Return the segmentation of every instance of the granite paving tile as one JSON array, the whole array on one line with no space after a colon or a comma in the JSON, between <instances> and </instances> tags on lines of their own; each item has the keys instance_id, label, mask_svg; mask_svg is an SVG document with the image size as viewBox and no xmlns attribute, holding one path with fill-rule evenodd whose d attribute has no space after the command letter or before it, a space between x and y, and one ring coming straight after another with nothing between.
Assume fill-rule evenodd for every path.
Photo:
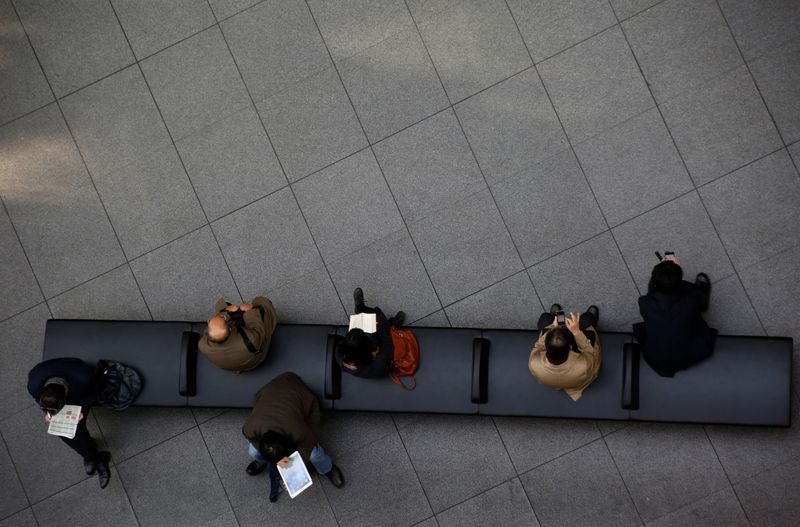
<instances>
[{"instance_id":1,"label":"granite paving tile","mask_svg":"<svg viewBox=\"0 0 800 527\"><path fill-rule=\"evenodd\" d=\"M439 211L415 223L409 224L409 230L443 305L447 305L463 298L482 288L501 280L521 270L522 264L508 232L488 190L483 190L450 207Z\"/></svg>"},{"instance_id":2,"label":"granite paving tile","mask_svg":"<svg viewBox=\"0 0 800 527\"><path fill-rule=\"evenodd\" d=\"M794 162L796 168L800 166L800 141L799 141L787 147L787 151L789 152Z\"/></svg>"},{"instance_id":3,"label":"granite paving tile","mask_svg":"<svg viewBox=\"0 0 800 527\"><path fill-rule=\"evenodd\" d=\"M191 411L198 425L201 424L227 412L229 409L219 408L215 408L193 407Z\"/></svg>"},{"instance_id":4,"label":"granite paving tile","mask_svg":"<svg viewBox=\"0 0 800 527\"><path fill-rule=\"evenodd\" d=\"M104 0L70 0L54 4L47 0L30 0L14 4L45 73L57 97L61 97L122 68L134 62L134 58L110 3Z\"/></svg>"},{"instance_id":5,"label":"granite paving tile","mask_svg":"<svg viewBox=\"0 0 800 527\"><path fill-rule=\"evenodd\" d=\"M37 59L15 12L10 0L2 0L0 4L0 32L4 37L4 54L9 57L14 57L14 60L4 60L0 65L0 123L4 123L23 115L53 101L53 95Z\"/></svg>"},{"instance_id":6,"label":"granite paving tile","mask_svg":"<svg viewBox=\"0 0 800 527\"><path fill-rule=\"evenodd\" d=\"M217 19L221 21L230 17L258 3L261 3L261 0L209 0L209 3Z\"/></svg>"},{"instance_id":7,"label":"granite paving tile","mask_svg":"<svg viewBox=\"0 0 800 527\"><path fill-rule=\"evenodd\" d=\"M630 331L630 321L636 318L638 311L636 303L638 293L621 256L610 234L606 232L528 269L534 285L545 308L557 302L561 304L567 312L584 312L590 304L598 305L600 317L598 326L601 331Z\"/></svg>"},{"instance_id":8,"label":"granite paving tile","mask_svg":"<svg viewBox=\"0 0 800 527\"><path fill-rule=\"evenodd\" d=\"M437 513L491 488L515 476L515 471L491 418L474 416L447 416L413 415L408 414L395 417L401 437L433 511Z\"/></svg>"},{"instance_id":9,"label":"granite paving tile","mask_svg":"<svg viewBox=\"0 0 800 527\"><path fill-rule=\"evenodd\" d=\"M5 443L0 435L0 493L4 497L0 504L0 518L6 518L24 509L29 506L29 502L15 468Z\"/></svg>"},{"instance_id":10,"label":"granite paving tile","mask_svg":"<svg viewBox=\"0 0 800 527\"><path fill-rule=\"evenodd\" d=\"M505 2L498 0L485 1L469 0L451 3L447 10L436 13L431 10L413 10L414 15L422 37L431 56L451 101L455 103L530 66L531 61Z\"/></svg>"},{"instance_id":11,"label":"granite paving tile","mask_svg":"<svg viewBox=\"0 0 800 527\"><path fill-rule=\"evenodd\" d=\"M508 4L513 14L533 59L537 63L617 23L616 18L609 2L601 0L510 0Z\"/></svg>"},{"instance_id":12,"label":"granite paving tile","mask_svg":"<svg viewBox=\"0 0 800 527\"><path fill-rule=\"evenodd\" d=\"M680 525L688 527L697 526L697 527L711 525L745 527L751 525L746 516L737 497L732 488L728 485L722 490L649 523L647 527L665 527Z\"/></svg>"},{"instance_id":13,"label":"granite paving tile","mask_svg":"<svg viewBox=\"0 0 800 527\"><path fill-rule=\"evenodd\" d=\"M112 475L108 486L100 492L96 478L90 478L34 505L33 511L40 525L69 527L77 525L88 527L113 525L117 527L138 526L139 524L120 480L116 475Z\"/></svg>"},{"instance_id":14,"label":"granite paving tile","mask_svg":"<svg viewBox=\"0 0 800 527\"><path fill-rule=\"evenodd\" d=\"M734 486L738 496L753 526L771 526L778 527L792 524L800 511L800 501L796 489L800 482L800 458L796 458L791 461L756 476Z\"/></svg>"},{"instance_id":15,"label":"granite paving tile","mask_svg":"<svg viewBox=\"0 0 800 527\"><path fill-rule=\"evenodd\" d=\"M257 108L288 178L291 183L368 146L366 137L335 69L329 68L321 72L296 83L281 93L257 103Z\"/></svg>"},{"instance_id":16,"label":"granite paving tile","mask_svg":"<svg viewBox=\"0 0 800 527\"><path fill-rule=\"evenodd\" d=\"M658 111L655 107L603 133L575 146L575 151L600 206L610 225L616 225L693 189L693 184Z\"/></svg>"},{"instance_id":17,"label":"granite paving tile","mask_svg":"<svg viewBox=\"0 0 800 527\"><path fill-rule=\"evenodd\" d=\"M667 251L673 251L680 261L685 280L693 282L697 273L704 272L708 274L713 283L734 274L734 270L714 227L697 193L691 192L612 229L616 240L642 294L646 293L652 269L659 261L654 253L658 250L662 255Z\"/></svg>"},{"instance_id":18,"label":"granite paving tile","mask_svg":"<svg viewBox=\"0 0 800 527\"><path fill-rule=\"evenodd\" d=\"M796 38L762 57L749 63L750 70L772 116L775 120L786 144L800 140L800 38Z\"/></svg>"},{"instance_id":19,"label":"granite paving tile","mask_svg":"<svg viewBox=\"0 0 800 527\"><path fill-rule=\"evenodd\" d=\"M501 525L505 527L538 527L539 523L532 508L519 479L515 478L451 508L437 515L438 524L443 527L485 526L490 524Z\"/></svg>"},{"instance_id":20,"label":"granite paving tile","mask_svg":"<svg viewBox=\"0 0 800 527\"><path fill-rule=\"evenodd\" d=\"M273 302L281 322L286 323L331 324L342 325L348 323L349 311L346 311L332 283L329 275L325 268L321 266L293 281L282 284L268 290L266 295Z\"/></svg>"},{"instance_id":21,"label":"granite paving tile","mask_svg":"<svg viewBox=\"0 0 800 527\"><path fill-rule=\"evenodd\" d=\"M556 155L531 166L491 187L499 209L526 265L532 265L606 230L606 223L589 186L572 151L564 150ZM564 209L564 202L570 203L569 210Z\"/></svg>"},{"instance_id":22,"label":"granite paving tile","mask_svg":"<svg viewBox=\"0 0 800 527\"><path fill-rule=\"evenodd\" d=\"M407 0L406 3L412 15L418 22L454 7L459 3L459 0Z\"/></svg>"},{"instance_id":23,"label":"granite paving tile","mask_svg":"<svg viewBox=\"0 0 800 527\"><path fill-rule=\"evenodd\" d=\"M295 83L331 66L331 60L306 3L292 0L279 0L267 2L262 2L222 22L220 26L251 95L258 101L290 88Z\"/></svg>"},{"instance_id":24,"label":"granite paving tile","mask_svg":"<svg viewBox=\"0 0 800 527\"><path fill-rule=\"evenodd\" d=\"M94 413L109 449L114 457L116 463L122 462L197 425L189 408L162 408L132 407L123 412L117 412L104 408L97 408Z\"/></svg>"},{"instance_id":25,"label":"granite paving tile","mask_svg":"<svg viewBox=\"0 0 800 527\"><path fill-rule=\"evenodd\" d=\"M47 306L42 303L0 323L0 333L4 337L0 343L0 355L4 364L0 371L0 421L18 412L32 404L32 400L26 389L26 381L28 373L37 363L41 361L46 321L50 316Z\"/></svg>"},{"instance_id":26,"label":"granite paving tile","mask_svg":"<svg viewBox=\"0 0 800 527\"><path fill-rule=\"evenodd\" d=\"M207 319L213 309L214 303L221 297L237 303L242 301L220 251L209 228L205 227L147 254L131 262L131 267L155 320L182 320L195 321Z\"/></svg>"},{"instance_id":27,"label":"granite paving tile","mask_svg":"<svg viewBox=\"0 0 800 527\"><path fill-rule=\"evenodd\" d=\"M363 288L367 305L380 306L389 317L399 310L406 312L406 320L410 321L424 316L442 307L438 299L414 245L406 229L402 229L366 247L330 263L328 267L339 295L347 309L353 310L352 292L357 287Z\"/></svg>"},{"instance_id":28,"label":"granite paving tile","mask_svg":"<svg viewBox=\"0 0 800 527\"><path fill-rule=\"evenodd\" d=\"M416 326L421 327L452 327L443 309L406 324L412 327Z\"/></svg>"},{"instance_id":29,"label":"granite paving tile","mask_svg":"<svg viewBox=\"0 0 800 527\"><path fill-rule=\"evenodd\" d=\"M609 0L619 20L624 20L659 3L664 0Z\"/></svg>"},{"instance_id":30,"label":"granite paving tile","mask_svg":"<svg viewBox=\"0 0 800 527\"><path fill-rule=\"evenodd\" d=\"M203 0L174 0L170 2L161 2L157 0L112 0L112 4L133 50L136 56L141 59L157 52L214 24L215 20L208 2Z\"/></svg>"},{"instance_id":31,"label":"granite paving tile","mask_svg":"<svg viewBox=\"0 0 800 527\"><path fill-rule=\"evenodd\" d=\"M743 64L740 53L716 2L712 0L667 0L626 21L622 27L655 98L661 102Z\"/></svg>"},{"instance_id":32,"label":"granite paving tile","mask_svg":"<svg viewBox=\"0 0 800 527\"><path fill-rule=\"evenodd\" d=\"M91 280L77 287L48 300L48 304L55 318L71 318L125 320L150 320L150 315L128 263L109 272Z\"/></svg>"},{"instance_id":33,"label":"granite paving tile","mask_svg":"<svg viewBox=\"0 0 800 527\"><path fill-rule=\"evenodd\" d=\"M720 334L729 335L765 335L765 331L748 296L738 276L732 275L719 281L715 281L712 286L709 309L702 315L708 325L719 330Z\"/></svg>"},{"instance_id":34,"label":"granite paving tile","mask_svg":"<svg viewBox=\"0 0 800 527\"><path fill-rule=\"evenodd\" d=\"M124 263L124 257L101 203L56 105L52 104L25 117L0 128L0 186L5 207L46 297L50 297Z\"/></svg>"},{"instance_id":35,"label":"granite paving tile","mask_svg":"<svg viewBox=\"0 0 800 527\"><path fill-rule=\"evenodd\" d=\"M322 416L320 437L326 451L334 459L346 456L390 435L397 435L397 430L392 415L387 413L363 412L323 412Z\"/></svg>"},{"instance_id":36,"label":"granite paving tile","mask_svg":"<svg viewBox=\"0 0 800 527\"><path fill-rule=\"evenodd\" d=\"M541 63L537 67L569 138L574 143L582 141L630 118L652 107L654 103L623 34L618 27L613 27Z\"/></svg>"},{"instance_id":37,"label":"granite paving tile","mask_svg":"<svg viewBox=\"0 0 800 527\"><path fill-rule=\"evenodd\" d=\"M794 246L800 236L800 209L796 206L800 198L800 179L787 151L781 150L700 188L700 195L736 268L740 270Z\"/></svg>"},{"instance_id":38,"label":"granite paving tile","mask_svg":"<svg viewBox=\"0 0 800 527\"><path fill-rule=\"evenodd\" d=\"M269 488L267 480L259 482L263 485L259 497L236 509L236 516L240 527L254 526L281 527L324 527L328 526L335 527L339 525L337 522L322 486L320 476L311 476L314 481L313 485L294 499L290 499L287 493L283 490L275 504L268 501Z\"/></svg>"},{"instance_id":39,"label":"granite paving tile","mask_svg":"<svg viewBox=\"0 0 800 527\"><path fill-rule=\"evenodd\" d=\"M31 508L27 508L11 516L0 521L0 527L38 527L38 524L34 516Z\"/></svg>"},{"instance_id":40,"label":"granite paving tile","mask_svg":"<svg viewBox=\"0 0 800 527\"><path fill-rule=\"evenodd\" d=\"M535 69L531 68L461 102L455 108L466 135L487 180L491 184L511 175L568 147L564 132Z\"/></svg>"},{"instance_id":41,"label":"granite paving tile","mask_svg":"<svg viewBox=\"0 0 800 527\"><path fill-rule=\"evenodd\" d=\"M249 96L219 29L216 25L141 62L141 66L157 104L174 139L182 138L209 125L251 104Z\"/></svg>"},{"instance_id":42,"label":"granite paving tile","mask_svg":"<svg viewBox=\"0 0 800 527\"><path fill-rule=\"evenodd\" d=\"M339 72L359 118L371 143L376 142L445 108L449 103L440 81L417 30L411 23L404 25L404 30L391 35L384 40L339 63Z\"/></svg>"},{"instance_id":43,"label":"granite paving tile","mask_svg":"<svg viewBox=\"0 0 800 527\"><path fill-rule=\"evenodd\" d=\"M487 186L453 111L449 109L425 120L375 145L374 151L395 199L406 221L415 221L437 209L457 201Z\"/></svg>"},{"instance_id":44,"label":"granite paving tile","mask_svg":"<svg viewBox=\"0 0 800 527\"><path fill-rule=\"evenodd\" d=\"M280 284L296 279L320 266L322 262L310 233L291 191L287 187L214 222L213 228L234 278L243 296L248 300Z\"/></svg>"},{"instance_id":45,"label":"granite paving tile","mask_svg":"<svg viewBox=\"0 0 800 527\"><path fill-rule=\"evenodd\" d=\"M631 423L623 421L599 420L595 421L595 422L603 436L606 436L617 431L626 427Z\"/></svg>"},{"instance_id":46,"label":"granite paving tile","mask_svg":"<svg viewBox=\"0 0 800 527\"><path fill-rule=\"evenodd\" d=\"M661 109L667 125L696 185L701 185L721 176L773 151L781 146L780 138L746 68L742 66L711 80L703 86L688 90L662 104Z\"/></svg>"},{"instance_id":47,"label":"granite paving tile","mask_svg":"<svg viewBox=\"0 0 800 527\"><path fill-rule=\"evenodd\" d=\"M439 527L439 524L434 516L431 517L426 519L421 522L414 524L414 527Z\"/></svg>"},{"instance_id":48,"label":"granite paving tile","mask_svg":"<svg viewBox=\"0 0 800 527\"><path fill-rule=\"evenodd\" d=\"M585 525L590 524L623 525L642 525L629 495L609 453L602 441L594 441L588 445L524 474L520 478L539 521L542 525Z\"/></svg>"},{"instance_id":49,"label":"granite paving tile","mask_svg":"<svg viewBox=\"0 0 800 527\"><path fill-rule=\"evenodd\" d=\"M403 227L403 222L373 154L369 149L365 149L293 185L297 200L311 230L312 235L326 261L332 261L366 246Z\"/></svg>"},{"instance_id":50,"label":"granite paving tile","mask_svg":"<svg viewBox=\"0 0 800 527\"><path fill-rule=\"evenodd\" d=\"M746 59L751 59L768 52L786 41L800 36L800 26L796 23L800 15L800 4L791 1L781 0L768 0L757 2L749 0L721 0L719 3L734 36Z\"/></svg>"},{"instance_id":51,"label":"granite paving tile","mask_svg":"<svg viewBox=\"0 0 800 527\"><path fill-rule=\"evenodd\" d=\"M15 232L12 224L4 208L0 205L0 247L4 248L0 254L0 289L3 293L5 302L0 307L0 319L5 319L34 305L44 300L35 276Z\"/></svg>"},{"instance_id":52,"label":"granite paving tile","mask_svg":"<svg viewBox=\"0 0 800 527\"><path fill-rule=\"evenodd\" d=\"M498 328L513 329L530 329L534 327L542 306L526 272L522 271L491 286L446 307L447 315L454 327Z\"/></svg>"}]
</instances>

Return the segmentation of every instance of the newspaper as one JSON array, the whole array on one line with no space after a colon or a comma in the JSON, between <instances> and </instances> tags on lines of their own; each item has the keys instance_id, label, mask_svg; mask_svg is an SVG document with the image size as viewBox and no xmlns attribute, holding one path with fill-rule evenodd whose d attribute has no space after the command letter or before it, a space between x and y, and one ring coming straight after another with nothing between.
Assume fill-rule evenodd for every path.
<instances>
[{"instance_id":1,"label":"newspaper","mask_svg":"<svg viewBox=\"0 0 800 527\"><path fill-rule=\"evenodd\" d=\"M60 412L52 416L48 429L48 433L52 435L61 436L70 439L74 438L78 424L80 420L81 410L81 406L75 405L65 405Z\"/></svg>"},{"instance_id":2,"label":"newspaper","mask_svg":"<svg viewBox=\"0 0 800 527\"><path fill-rule=\"evenodd\" d=\"M285 467L278 466L278 470L289 494L291 499L295 497L311 486L313 482L309 473L298 451L296 451L289 456L289 464Z\"/></svg>"},{"instance_id":3,"label":"newspaper","mask_svg":"<svg viewBox=\"0 0 800 527\"><path fill-rule=\"evenodd\" d=\"M350 318L349 330L356 328L362 329L365 333L375 333L377 329L377 324L376 315L373 313L364 313L360 314L351 315Z\"/></svg>"}]
</instances>

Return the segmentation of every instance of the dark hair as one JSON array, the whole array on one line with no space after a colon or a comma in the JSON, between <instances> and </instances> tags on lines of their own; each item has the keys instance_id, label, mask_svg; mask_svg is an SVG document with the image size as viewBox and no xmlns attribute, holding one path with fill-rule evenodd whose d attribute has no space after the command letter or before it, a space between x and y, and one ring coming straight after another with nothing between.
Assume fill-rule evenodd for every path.
<instances>
[{"instance_id":1,"label":"dark hair","mask_svg":"<svg viewBox=\"0 0 800 527\"><path fill-rule=\"evenodd\" d=\"M260 436L258 448L259 452L264 459L271 463L276 463L285 457L287 457L296 450L296 446L291 438L281 433L274 431L268 431Z\"/></svg>"},{"instance_id":2,"label":"dark hair","mask_svg":"<svg viewBox=\"0 0 800 527\"><path fill-rule=\"evenodd\" d=\"M545 338L545 342L546 354L549 361L555 364L562 364L567 358L569 353L570 347L574 342L574 338L571 332L564 326L558 326L548 332Z\"/></svg>"},{"instance_id":3,"label":"dark hair","mask_svg":"<svg viewBox=\"0 0 800 527\"><path fill-rule=\"evenodd\" d=\"M357 327L348 332L339 346L340 352L344 361L353 364L359 368L371 364L373 360L372 352L375 348L375 344L365 332Z\"/></svg>"},{"instance_id":4,"label":"dark hair","mask_svg":"<svg viewBox=\"0 0 800 527\"><path fill-rule=\"evenodd\" d=\"M66 403L66 391L65 387L59 384L49 384L42 389L39 398L39 404L42 409L49 409L51 410L60 411Z\"/></svg>"},{"instance_id":5,"label":"dark hair","mask_svg":"<svg viewBox=\"0 0 800 527\"><path fill-rule=\"evenodd\" d=\"M681 267L677 264L671 261L665 260L656 265L652 270L651 279L652 287L659 292L668 294L676 292L682 280L683 276Z\"/></svg>"}]
</instances>

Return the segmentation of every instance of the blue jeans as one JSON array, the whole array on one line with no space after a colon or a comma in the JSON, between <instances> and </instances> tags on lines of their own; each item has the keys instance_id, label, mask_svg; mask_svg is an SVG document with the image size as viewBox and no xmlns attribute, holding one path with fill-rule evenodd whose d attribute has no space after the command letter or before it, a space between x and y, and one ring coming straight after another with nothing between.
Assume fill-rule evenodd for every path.
<instances>
[{"instance_id":1,"label":"blue jeans","mask_svg":"<svg viewBox=\"0 0 800 527\"><path fill-rule=\"evenodd\" d=\"M319 474L327 474L332 468L332 461L330 457L318 443L312 450L310 456L310 461ZM263 458L255 446L248 442L248 454L252 459L261 463L268 463L268 461Z\"/></svg>"}]
</instances>

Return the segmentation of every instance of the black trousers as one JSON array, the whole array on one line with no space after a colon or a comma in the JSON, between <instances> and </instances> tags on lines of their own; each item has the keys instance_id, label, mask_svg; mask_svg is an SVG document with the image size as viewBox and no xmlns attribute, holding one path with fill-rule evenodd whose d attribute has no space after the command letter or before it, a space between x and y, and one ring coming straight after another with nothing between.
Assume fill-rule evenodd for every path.
<instances>
[{"instance_id":1,"label":"black trousers","mask_svg":"<svg viewBox=\"0 0 800 527\"><path fill-rule=\"evenodd\" d=\"M86 425L88 414L84 414L84 419L79 422L74 438L70 439L65 437L60 438L76 452L82 456L84 461L96 463L100 461L99 453L95 441L91 436Z\"/></svg>"}]
</instances>

